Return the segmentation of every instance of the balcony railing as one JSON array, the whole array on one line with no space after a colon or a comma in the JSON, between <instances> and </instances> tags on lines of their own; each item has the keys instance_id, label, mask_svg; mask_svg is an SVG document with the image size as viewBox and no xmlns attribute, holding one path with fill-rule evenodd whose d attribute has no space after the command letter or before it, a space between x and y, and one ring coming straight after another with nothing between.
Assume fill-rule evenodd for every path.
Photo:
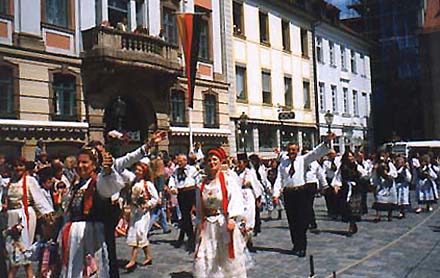
<instances>
[{"instance_id":1,"label":"balcony railing","mask_svg":"<svg viewBox=\"0 0 440 278\"><path fill-rule=\"evenodd\" d=\"M170 70L180 70L181 66L178 61L178 56L177 47L171 45L159 38L137 33L119 31L108 27L100 27L102 26L83 31L83 44L86 58L94 56L109 56L116 59L128 61L136 61L157 66L161 66Z\"/></svg>"}]
</instances>

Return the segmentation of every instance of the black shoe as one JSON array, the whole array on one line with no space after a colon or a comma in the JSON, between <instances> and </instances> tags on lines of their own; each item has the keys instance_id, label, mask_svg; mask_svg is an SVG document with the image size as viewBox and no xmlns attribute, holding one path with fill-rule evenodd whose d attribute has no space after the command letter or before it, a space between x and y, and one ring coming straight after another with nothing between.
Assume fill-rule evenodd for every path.
<instances>
[{"instance_id":1,"label":"black shoe","mask_svg":"<svg viewBox=\"0 0 440 278\"><path fill-rule=\"evenodd\" d=\"M166 230L168 231L163 231L163 234L168 234L172 232L171 229Z\"/></svg>"},{"instance_id":2,"label":"black shoe","mask_svg":"<svg viewBox=\"0 0 440 278\"><path fill-rule=\"evenodd\" d=\"M310 224L308 228L310 230L316 230L318 228L316 222L311 224Z\"/></svg>"},{"instance_id":3,"label":"black shoe","mask_svg":"<svg viewBox=\"0 0 440 278\"><path fill-rule=\"evenodd\" d=\"M306 250L292 250L292 254L296 256L301 258L306 256Z\"/></svg>"},{"instance_id":4,"label":"black shoe","mask_svg":"<svg viewBox=\"0 0 440 278\"><path fill-rule=\"evenodd\" d=\"M179 240L177 241L173 244L175 248L180 248L183 244L184 242Z\"/></svg>"},{"instance_id":5,"label":"black shoe","mask_svg":"<svg viewBox=\"0 0 440 278\"><path fill-rule=\"evenodd\" d=\"M348 232L351 236L352 235L356 233L357 233L358 229L357 225L354 223L352 224L350 224Z\"/></svg>"}]
</instances>

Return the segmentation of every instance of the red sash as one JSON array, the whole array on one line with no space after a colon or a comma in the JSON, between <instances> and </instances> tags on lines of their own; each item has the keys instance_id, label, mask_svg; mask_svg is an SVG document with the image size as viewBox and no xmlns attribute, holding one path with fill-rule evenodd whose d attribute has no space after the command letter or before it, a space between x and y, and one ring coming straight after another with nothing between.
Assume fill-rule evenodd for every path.
<instances>
[{"instance_id":1,"label":"red sash","mask_svg":"<svg viewBox=\"0 0 440 278\"><path fill-rule=\"evenodd\" d=\"M28 198L27 181L27 176L28 175L24 174L22 179L23 179L22 185L23 191L23 204L24 210L26 217L27 229L29 229L29 217L28 202Z\"/></svg>"},{"instance_id":2,"label":"red sash","mask_svg":"<svg viewBox=\"0 0 440 278\"><path fill-rule=\"evenodd\" d=\"M64 266L66 266L68 265L69 257L69 249L70 251L68 244L69 240L69 236L72 223L73 222L67 222L64 227L61 238L62 244L62 250L63 262Z\"/></svg>"},{"instance_id":3,"label":"red sash","mask_svg":"<svg viewBox=\"0 0 440 278\"><path fill-rule=\"evenodd\" d=\"M228 224L228 196L226 184L224 174L225 173L221 172L219 174L220 186L221 184L222 198L223 208L226 225ZM203 198L202 194L204 190L206 184L203 182L200 189L200 198L202 206L201 216L202 220L201 226L200 228L200 232L203 230L205 223L204 211ZM228 245L229 257L229 258L233 259L235 258L233 240L233 232L235 231L229 231L230 235L230 241ZM197 257L198 249L195 254L195 257ZM200 246L201 239L200 238L199 245Z\"/></svg>"}]
</instances>

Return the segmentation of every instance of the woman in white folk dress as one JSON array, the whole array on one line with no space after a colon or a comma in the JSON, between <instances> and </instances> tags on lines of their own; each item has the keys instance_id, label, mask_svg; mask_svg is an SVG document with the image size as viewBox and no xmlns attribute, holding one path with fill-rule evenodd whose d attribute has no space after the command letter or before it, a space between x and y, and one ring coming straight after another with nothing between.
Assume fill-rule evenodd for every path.
<instances>
[{"instance_id":1,"label":"woman in white folk dress","mask_svg":"<svg viewBox=\"0 0 440 278\"><path fill-rule=\"evenodd\" d=\"M151 181L151 172L149 166L144 163L140 162L136 164L135 171L136 178L132 190L131 196L132 202L131 206L130 221L127 238L127 244L132 247L132 255L130 260L125 267L128 270L133 268L136 264L136 260L139 250L142 248L145 254L145 259L142 264L144 266L152 264L152 260L148 237L150 221L150 212L156 205L159 198L158 193L154 185Z\"/></svg>"},{"instance_id":2,"label":"woman in white folk dress","mask_svg":"<svg viewBox=\"0 0 440 278\"><path fill-rule=\"evenodd\" d=\"M438 199L438 193L435 181L438 177L436 172L436 168L431 164L429 155L426 154L421 157L420 162L420 166L415 170L416 191L419 207L414 211L417 213L423 212L422 205L426 205L426 211L433 211L432 205L436 203Z\"/></svg>"},{"instance_id":3,"label":"woman in white folk dress","mask_svg":"<svg viewBox=\"0 0 440 278\"><path fill-rule=\"evenodd\" d=\"M221 166L227 157L224 149L218 148L209 150L206 173L207 175L196 194L197 216L199 224L197 231L197 243L193 268L194 277L199 278L221 278L225 277L232 278L238 277L242 278L246 278L246 272L244 250L244 239L236 222L237 217L240 217L243 213L243 201L241 192L241 188L237 183L236 177L229 175L227 171L222 171Z\"/></svg>"},{"instance_id":4,"label":"woman in white folk dress","mask_svg":"<svg viewBox=\"0 0 440 278\"><path fill-rule=\"evenodd\" d=\"M110 277L110 271L108 254L105 242L104 222L108 214L105 202L114 194L120 191L125 185L122 175L124 169L134 164L147 154L150 147L166 138L166 132L159 131L154 133L149 142L136 150L114 160L109 153L101 150L102 163L98 150L92 147L86 147L80 150L77 156L77 170L80 178L78 182L70 187L65 203L65 224L60 232L58 241L61 246L62 271L61 277L69 278L90 277L94 275L100 278Z\"/></svg>"},{"instance_id":5,"label":"woman in white folk dress","mask_svg":"<svg viewBox=\"0 0 440 278\"><path fill-rule=\"evenodd\" d=\"M25 255L30 248L34 240L37 219L36 212L39 212L49 223L53 217L53 207L47 201L41 191L37 180L26 173L26 159L20 158L14 162L14 170L13 175L6 187L5 205L7 213L7 222L9 230L20 226L22 230L19 232L14 240L8 240L11 238L6 236L6 247L10 265L8 277L12 278L15 277L18 270L21 265L25 267L26 277L31 278L33 275L32 266L28 256Z\"/></svg>"},{"instance_id":6,"label":"woman in white folk dress","mask_svg":"<svg viewBox=\"0 0 440 278\"><path fill-rule=\"evenodd\" d=\"M397 198L397 202L400 211L399 215L399 219L405 218L405 211L410 205L410 184L412 177L411 173L409 169L406 164L405 158L401 157L397 157L395 161L397 172L398 175L396 179Z\"/></svg>"}]
</instances>

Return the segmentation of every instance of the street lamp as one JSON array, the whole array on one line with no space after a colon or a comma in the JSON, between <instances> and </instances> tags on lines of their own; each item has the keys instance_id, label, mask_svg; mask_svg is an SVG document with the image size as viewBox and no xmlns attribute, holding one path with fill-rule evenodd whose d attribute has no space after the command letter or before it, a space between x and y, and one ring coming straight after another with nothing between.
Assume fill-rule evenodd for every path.
<instances>
[{"instance_id":1,"label":"street lamp","mask_svg":"<svg viewBox=\"0 0 440 278\"><path fill-rule=\"evenodd\" d=\"M124 102L120 96L118 96L116 100L113 104L113 112L116 119L117 125L117 129L118 131L122 131L122 123L123 119L126 115L127 108L127 104Z\"/></svg>"},{"instance_id":2,"label":"street lamp","mask_svg":"<svg viewBox=\"0 0 440 278\"><path fill-rule=\"evenodd\" d=\"M331 126L333 122L334 116L328 109L324 116L326 123L328 127L328 134L332 133L331 132Z\"/></svg>"},{"instance_id":3,"label":"street lamp","mask_svg":"<svg viewBox=\"0 0 440 278\"><path fill-rule=\"evenodd\" d=\"M246 153L247 143L246 137L248 125L248 121L249 119L248 115L244 112L243 111L239 118L240 128L242 134L243 140L244 153Z\"/></svg>"}]
</instances>

